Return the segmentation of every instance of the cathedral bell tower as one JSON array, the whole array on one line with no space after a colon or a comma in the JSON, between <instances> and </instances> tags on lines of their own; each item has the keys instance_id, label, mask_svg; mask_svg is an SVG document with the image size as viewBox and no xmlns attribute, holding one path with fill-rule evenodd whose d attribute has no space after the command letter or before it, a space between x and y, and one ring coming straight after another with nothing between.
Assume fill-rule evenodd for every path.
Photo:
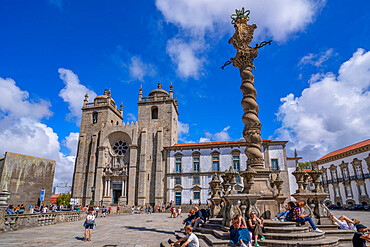
<instances>
[{"instance_id":1,"label":"cathedral bell tower","mask_svg":"<svg viewBox=\"0 0 370 247\"><path fill-rule=\"evenodd\" d=\"M165 157L163 153L163 148L171 146L177 143L178 108L177 101L173 96L173 87L171 82L169 93L162 88L161 82L157 88L151 91L148 96L143 97L142 92L142 86L140 89L138 105L138 122L140 130L139 145L140 159L140 163L138 167L138 195L137 197L139 205L161 205L164 201L164 197Z\"/></svg>"}]
</instances>

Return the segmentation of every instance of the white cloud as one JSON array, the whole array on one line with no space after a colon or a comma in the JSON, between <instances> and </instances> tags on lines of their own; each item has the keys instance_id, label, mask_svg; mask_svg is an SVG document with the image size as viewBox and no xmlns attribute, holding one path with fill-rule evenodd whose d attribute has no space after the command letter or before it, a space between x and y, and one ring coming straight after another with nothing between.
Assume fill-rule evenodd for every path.
<instances>
[{"instance_id":1,"label":"white cloud","mask_svg":"<svg viewBox=\"0 0 370 247\"><path fill-rule=\"evenodd\" d=\"M211 138L201 137L199 141L201 143L208 142L212 141L209 139Z\"/></svg>"},{"instance_id":2,"label":"white cloud","mask_svg":"<svg viewBox=\"0 0 370 247\"><path fill-rule=\"evenodd\" d=\"M78 145L79 133L73 132L71 132L68 136L67 135L63 141L63 145L67 147L70 151L70 155L72 156L76 156L77 149Z\"/></svg>"},{"instance_id":3,"label":"white cloud","mask_svg":"<svg viewBox=\"0 0 370 247\"><path fill-rule=\"evenodd\" d=\"M67 118L75 121L79 126L81 117L81 109L83 105L84 95L88 93L90 101L94 99L98 95L94 91L90 90L85 86L81 84L79 80L77 75L70 70L62 68L57 69L63 82L65 83L65 87L60 91L59 95L64 101L68 103L68 107L70 111Z\"/></svg>"},{"instance_id":4,"label":"white cloud","mask_svg":"<svg viewBox=\"0 0 370 247\"><path fill-rule=\"evenodd\" d=\"M132 121L136 122L137 120L136 116L133 114L132 113L128 113L127 115L127 119L128 121Z\"/></svg>"},{"instance_id":5,"label":"white cloud","mask_svg":"<svg viewBox=\"0 0 370 247\"><path fill-rule=\"evenodd\" d=\"M324 52L317 54L310 53L302 58L298 64L298 66L306 65L308 64L312 65L316 67L321 67L323 63L333 56L334 54L332 47Z\"/></svg>"},{"instance_id":6,"label":"white cloud","mask_svg":"<svg viewBox=\"0 0 370 247\"><path fill-rule=\"evenodd\" d=\"M178 135L180 136L187 135L189 132L189 124L178 121Z\"/></svg>"},{"instance_id":7,"label":"white cloud","mask_svg":"<svg viewBox=\"0 0 370 247\"><path fill-rule=\"evenodd\" d=\"M179 76L183 78L194 77L196 80L199 76L199 74L203 67L204 59L197 56L199 53L203 52L205 47L204 43L198 41L194 41L190 43L187 43L183 40L174 38L168 41L166 50L170 56L172 61L178 66L176 71Z\"/></svg>"},{"instance_id":8,"label":"white cloud","mask_svg":"<svg viewBox=\"0 0 370 247\"><path fill-rule=\"evenodd\" d=\"M44 100L35 101L29 98L29 93L20 89L12 79L6 79L0 78L0 91L4 94L0 101L0 141L0 154L7 152L12 152L56 160L55 181L71 183L74 163L74 156L66 156L60 152L60 144L58 140L58 136L52 129L40 121L52 115L50 108L50 103Z\"/></svg>"},{"instance_id":9,"label":"white cloud","mask_svg":"<svg viewBox=\"0 0 370 247\"><path fill-rule=\"evenodd\" d=\"M230 128L230 126L226 126L222 131L215 133L214 134L209 132L205 132L205 137L201 137L199 141L200 142L220 141L229 141L231 138L228 132L228 131Z\"/></svg>"},{"instance_id":10,"label":"white cloud","mask_svg":"<svg viewBox=\"0 0 370 247\"><path fill-rule=\"evenodd\" d=\"M290 141L291 152L295 147L306 160L317 159L329 152L368 138L370 137L370 97L370 52L366 52L362 49L358 49L349 60L345 62L341 65L337 77L332 73L312 75L309 87L303 90L301 96L295 97L292 93L281 99L282 103L277 114L278 119L283 124L276 132L278 138Z\"/></svg>"},{"instance_id":11,"label":"white cloud","mask_svg":"<svg viewBox=\"0 0 370 247\"><path fill-rule=\"evenodd\" d=\"M172 49L167 49L167 52L178 66L178 72L180 76L197 78L201 70L191 69L187 73L183 73L181 66L183 63L181 56L173 57L173 49L179 52L187 46L188 54L195 54L193 61L201 65L206 61L202 57L206 54L201 48L195 49L193 42L197 43L197 46L204 47L208 44L215 43L226 34L231 35L233 31L233 27L230 23L230 16L237 9L244 7L251 10L251 19L250 23L255 23L259 26L256 32L256 41L271 38L279 42L283 42L296 33L304 30L308 24L312 23L320 9L325 5L326 0L252 0L247 3L243 0L233 0L229 1L221 0L199 0L195 1L179 0L175 3L171 0L156 0L156 7L163 15L166 21L177 26L179 30L175 40L181 40L174 43L173 39L168 40L168 46L172 46ZM191 42L186 42L186 40L191 40Z\"/></svg>"},{"instance_id":12,"label":"white cloud","mask_svg":"<svg viewBox=\"0 0 370 247\"><path fill-rule=\"evenodd\" d=\"M37 102L29 100L29 92L20 90L20 88L15 85L15 81L9 78L4 79L0 77L0 90L1 94L0 101L0 113L3 112L6 116L11 118L22 117L29 117L33 119L38 119L52 117L52 113L49 108L51 106L50 102L41 99Z\"/></svg>"},{"instance_id":13,"label":"white cloud","mask_svg":"<svg viewBox=\"0 0 370 247\"><path fill-rule=\"evenodd\" d=\"M138 80L143 82L145 76L151 76L155 75L155 70L153 65L144 63L140 57L138 56L132 56L130 62L130 64L128 65L130 77L133 80Z\"/></svg>"}]
</instances>

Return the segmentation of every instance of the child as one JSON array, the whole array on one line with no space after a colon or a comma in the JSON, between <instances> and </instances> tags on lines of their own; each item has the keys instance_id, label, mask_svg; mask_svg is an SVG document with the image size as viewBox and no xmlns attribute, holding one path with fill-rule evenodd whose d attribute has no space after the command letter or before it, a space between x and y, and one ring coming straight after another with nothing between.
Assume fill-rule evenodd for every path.
<instances>
[{"instance_id":1,"label":"child","mask_svg":"<svg viewBox=\"0 0 370 247\"><path fill-rule=\"evenodd\" d=\"M171 247L182 242L185 242L180 246L182 247L186 247L184 246L191 247L199 247L199 241L197 237L193 232L193 230L192 226L188 225L184 227L186 235L185 237L180 239L174 243L171 243Z\"/></svg>"},{"instance_id":2,"label":"child","mask_svg":"<svg viewBox=\"0 0 370 247\"><path fill-rule=\"evenodd\" d=\"M357 227L357 231L354 235L352 240L353 246L354 247L366 247L366 241L369 242L370 242L370 229L367 229L367 227L361 224L359 224L355 227ZM365 236L365 234L368 230L369 231L368 235Z\"/></svg>"},{"instance_id":3,"label":"child","mask_svg":"<svg viewBox=\"0 0 370 247\"><path fill-rule=\"evenodd\" d=\"M240 244L241 247L244 247L251 246L250 235L249 231L246 227L246 223L244 219L241 215L236 215L232 220L232 225L230 228L230 238L231 238L230 242L233 244Z\"/></svg>"}]
</instances>

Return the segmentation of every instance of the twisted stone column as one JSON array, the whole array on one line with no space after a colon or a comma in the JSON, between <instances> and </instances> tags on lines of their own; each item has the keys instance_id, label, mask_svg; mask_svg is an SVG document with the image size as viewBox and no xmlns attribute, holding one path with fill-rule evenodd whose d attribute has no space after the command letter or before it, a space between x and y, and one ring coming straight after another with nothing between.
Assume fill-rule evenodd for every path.
<instances>
[{"instance_id":1,"label":"twisted stone column","mask_svg":"<svg viewBox=\"0 0 370 247\"><path fill-rule=\"evenodd\" d=\"M263 46L250 47L249 45L253 38L254 31L257 27L255 24L251 25L247 23L247 18L242 16L241 16L235 20L235 34L230 38L229 43L233 44L234 48L238 50L235 58L230 59L234 67L238 67L239 69L242 80L241 90L243 93L243 98L241 103L244 110L242 119L245 126L243 131L243 135L248 145L246 148L245 152L248 158L247 165L254 169L264 169L264 162L261 150L262 143L261 132L261 126L262 126L258 117L259 107L256 101L257 92L254 86L254 76L252 72L253 64L254 59L258 56L258 49Z\"/></svg>"}]
</instances>

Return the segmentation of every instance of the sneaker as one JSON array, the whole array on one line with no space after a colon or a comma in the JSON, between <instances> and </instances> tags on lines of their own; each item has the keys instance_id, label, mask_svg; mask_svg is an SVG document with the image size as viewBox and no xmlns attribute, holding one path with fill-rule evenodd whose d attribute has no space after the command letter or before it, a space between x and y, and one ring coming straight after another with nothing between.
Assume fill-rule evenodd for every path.
<instances>
[{"instance_id":1,"label":"sneaker","mask_svg":"<svg viewBox=\"0 0 370 247\"><path fill-rule=\"evenodd\" d=\"M273 221L277 221L278 219L276 217L271 220Z\"/></svg>"},{"instance_id":2,"label":"sneaker","mask_svg":"<svg viewBox=\"0 0 370 247\"><path fill-rule=\"evenodd\" d=\"M248 247L252 247L252 243L250 241L248 244Z\"/></svg>"},{"instance_id":3,"label":"sneaker","mask_svg":"<svg viewBox=\"0 0 370 247\"><path fill-rule=\"evenodd\" d=\"M258 247L259 247L259 246L258 242L255 242L255 246Z\"/></svg>"},{"instance_id":4,"label":"sneaker","mask_svg":"<svg viewBox=\"0 0 370 247\"><path fill-rule=\"evenodd\" d=\"M262 242L263 240L264 242L265 238L262 234L261 239Z\"/></svg>"},{"instance_id":5,"label":"sneaker","mask_svg":"<svg viewBox=\"0 0 370 247\"><path fill-rule=\"evenodd\" d=\"M284 222L285 222L285 219L282 219L279 221Z\"/></svg>"},{"instance_id":6,"label":"sneaker","mask_svg":"<svg viewBox=\"0 0 370 247\"><path fill-rule=\"evenodd\" d=\"M246 247L248 246L244 244L246 243L243 243L239 246L242 247Z\"/></svg>"},{"instance_id":7,"label":"sneaker","mask_svg":"<svg viewBox=\"0 0 370 247\"><path fill-rule=\"evenodd\" d=\"M314 232L320 233L324 232L323 231L317 228L317 229L314 230Z\"/></svg>"}]
</instances>

